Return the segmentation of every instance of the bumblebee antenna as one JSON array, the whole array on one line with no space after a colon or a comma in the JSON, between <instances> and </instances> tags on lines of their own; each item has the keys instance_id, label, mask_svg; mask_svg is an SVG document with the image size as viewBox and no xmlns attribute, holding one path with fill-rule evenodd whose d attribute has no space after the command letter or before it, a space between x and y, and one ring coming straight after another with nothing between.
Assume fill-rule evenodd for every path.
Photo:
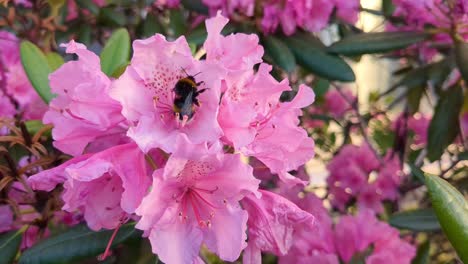
<instances>
[{"instance_id":1,"label":"bumblebee antenna","mask_svg":"<svg viewBox=\"0 0 468 264\"><path fill-rule=\"evenodd\" d=\"M190 76L183 67L180 67L183 72L188 76Z\"/></svg>"}]
</instances>

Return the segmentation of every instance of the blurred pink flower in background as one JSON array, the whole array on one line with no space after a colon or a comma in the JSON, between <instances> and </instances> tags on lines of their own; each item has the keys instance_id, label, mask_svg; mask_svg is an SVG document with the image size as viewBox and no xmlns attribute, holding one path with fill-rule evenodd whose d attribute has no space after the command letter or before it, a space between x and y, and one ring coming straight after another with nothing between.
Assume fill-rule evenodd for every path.
<instances>
[{"instance_id":1,"label":"blurred pink flower in background","mask_svg":"<svg viewBox=\"0 0 468 264\"><path fill-rule=\"evenodd\" d=\"M44 113L47 109L47 105L42 100L31 85L21 64L19 46L19 39L11 33L6 31L0 31L0 117L4 116L11 117L16 114L22 115L24 120L41 119Z\"/></svg>"},{"instance_id":2,"label":"blurred pink flower in background","mask_svg":"<svg viewBox=\"0 0 468 264\"><path fill-rule=\"evenodd\" d=\"M351 104L355 103L357 99L349 89L342 89L340 92L335 89L333 89L328 91L325 95L325 103L324 107L333 117L338 118L343 118L346 112L352 109L352 105Z\"/></svg>"},{"instance_id":3,"label":"blurred pink flower in background","mask_svg":"<svg viewBox=\"0 0 468 264\"><path fill-rule=\"evenodd\" d=\"M397 156L389 152L381 165L373 152L367 144L361 146L349 145L344 146L341 150L331 161L326 167L330 173L327 182L330 187L331 201L332 205L343 211L347 204L352 198L356 198L359 209L360 208L370 209L376 212L382 212L382 201L387 200L395 200L398 196L398 187L402 180L402 174L400 170L400 163Z\"/></svg>"}]
</instances>

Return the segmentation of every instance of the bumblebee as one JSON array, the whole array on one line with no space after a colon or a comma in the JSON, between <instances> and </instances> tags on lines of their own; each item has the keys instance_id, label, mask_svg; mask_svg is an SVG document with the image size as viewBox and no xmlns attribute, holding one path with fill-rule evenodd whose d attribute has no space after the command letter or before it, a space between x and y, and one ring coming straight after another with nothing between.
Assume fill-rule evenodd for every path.
<instances>
[{"instance_id":1,"label":"bumblebee","mask_svg":"<svg viewBox=\"0 0 468 264\"><path fill-rule=\"evenodd\" d=\"M193 117L194 114L195 106L201 106L197 98L199 95L207 90L206 88L204 89L198 90L198 86L204 82L196 82L194 76L188 75L187 73L187 77L180 79L175 85L173 89L175 94L173 108L174 113L176 113L181 121L187 116L187 120Z\"/></svg>"}]
</instances>

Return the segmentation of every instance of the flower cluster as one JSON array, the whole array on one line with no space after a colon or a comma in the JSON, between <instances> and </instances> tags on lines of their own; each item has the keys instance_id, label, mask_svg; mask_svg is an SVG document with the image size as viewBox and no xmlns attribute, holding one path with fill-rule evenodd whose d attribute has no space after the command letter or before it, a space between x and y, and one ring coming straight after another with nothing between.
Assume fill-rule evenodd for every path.
<instances>
[{"instance_id":1,"label":"flower cluster","mask_svg":"<svg viewBox=\"0 0 468 264\"><path fill-rule=\"evenodd\" d=\"M274 33L280 26L285 35L292 35L298 28L313 32L318 32L327 26L334 11L336 11L336 16L340 19L348 23L354 24L357 20L360 6L359 0L350 0L346 1L340 0L334 0L330 1L322 0L290 0L286 1L272 0L263 1L245 0L241 1L229 0L202 0L203 4L207 6L212 16L221 9L224 15L235 18L240 16L249 17L258 17L258 26L266 33ZM157 0L155 5L172 8L179 6L179 0Z\"/></svg>"},{"instance_id":2,"label":"flower cluster","mask_svg":"<svg viewBox=\"0 0 468 264\"><path fill-rule=\"evenodd\" d=\"M340 151L330 162L327 166L330 174L327 180L329 187L330 197L332 205L343 211L349 202L355 199L359 207L379 212L383 210L382 203L383 200L395 200L398 196L398 187L402 180L402 174L400 170L400 163L398 157L389 152L382 164L367 144L360 145L362 146L348 145L344 146Z\"/></svg>"},{"instance_id":3,"label":"flower cluster","mask_svg":"<svg viewBox=\"0 0 468 264\"><path fill-rule=\"evenodd\" d=\"M300 229L294 241L291 249L287 255L280 257L279 263L320 263L327 264L350 263L351 260L359 261L363 260L366 264L381 263L410 263L416 252L415 247L400 238L398 230L391 227L386 223L377 220L373 212L366 210L362 210L356 216L348 215L342 216L334 227L331 218L319 198L312 194L309 194L302 199L296 198L295 201L302 209L316 215L316 229L312 231Z\"/></svg>"},{"instance_id":4,"label":"flower cluster","mask_svg":"<svg viewBox=\"0 0 468 264\"><path fill-rule=\"evenodd\" d=\"M393 131L395 131L398 136L407 136L401 134L407 132L404 132L410 130L413 135L413 143L417 146L421 146L426 145L427 141L427 134L429 125L431 120L429 117L419 114L412 115L407 117L403 113L393 122L391 127Z\"/></svg>"},{"instance_id":5,"label":"flower cluster","mask_svg":"<svg viewBox=\"0 0 468 264\"><path fill-rule=\"evenodd\" d=\"M31 85L25 73L20 60L19 41L12 33L5 31L0 31L0 117L4 117L13 118L16 114L25 120L36 119L41 119L46 109L46 105L40 98Z\"/></svg>"},{"instance_id":6,"label":"flower cluster","mask_svg":"<svg viewBox=\"0 0 468 264\"><path fill-rule=\"evenodd\" d=\"M439 31L432 39L437 45L426 43L417 46L422 59L429 61L437 54L437 50L434 46L441 46L453 43L451 34L455 34L460 38L464 40L468 40L468 30L466 26L468 22L468 3L464 0L456 0L452 1L434 0L417 1L405 0L392 0L395 6L395 10L393 16L397 18L393 21L403 21L403 23L395 23L387 25L389 30L416 30L420 31L432 27Z\"/></svg>"},{"instance_id":7,"label":"flower cluster","mask_svg":"<svg viewBox=\"0 0 468 264\"><path fill-rule=\"evenodd\" d=\"M206 60L195 59L184 36L170 42L158 34L147 39L134 41L132 61L119 78L111 79L101 72L99 58L82 44L72 41L65 45L67 53L78 54L79 60L67 62L50 76L50 86L57 97L51 101L50 108L44 116L44 123L53 123L54 147L74 157L60 166L40 172L27 180L34 190L52 191L58 184L63 184L63 209L70 212L81 211L89 227L94 230L116 228L130 219L138 221L136 227L145 231L151 242L153 251L166 263L190 263L201 261L198 255L202 243L223 260L235 261L245 248L244 260L260 263L262 250L281 255L286 254L298 228L309 230L313 228L314 217L279 195L259 189L259 180L254 177L253 168L242 160L242 156L252 157L262 162L288 186L305 183L289 173L301 166L314 155L314 142L298 124L302 109L313 102L314 94L309 87L301 84L295 98L289 102L280 102L282 92L292 91L287 80L278 82L269 73L272 67L262 62L263 50L256 35L236 34L224 36L220 32L229 20L219 15L206 21L208 36L204 45Z\"/></svg>"}]
</instances>

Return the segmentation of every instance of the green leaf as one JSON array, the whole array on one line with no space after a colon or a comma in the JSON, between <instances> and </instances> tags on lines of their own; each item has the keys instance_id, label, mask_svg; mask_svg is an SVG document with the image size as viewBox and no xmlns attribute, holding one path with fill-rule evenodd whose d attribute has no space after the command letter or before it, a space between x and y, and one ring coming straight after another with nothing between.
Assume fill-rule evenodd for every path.
<instances>
[{"instance_id":1,"label":"green leaf","mask_svg":"<svg viewBox=\"0 0 468 264\"><path fill-rule=\"evenodd\" d=\"M430 256L430 242L431 241L427 240L418 247L417 253L415 257L412 261L412 264L429 264Z\"/></svg>"},{"instance_id":2,"label":"green leaf","mask_svg":"<svg viewBox=\"0 0 468 264\"><path fill-rule=\"evenodd\" d=\"M1 255L0 260L0 264L7 264L12 263L18 251L21 244L23 231L21 230L17 230L15 231L11 231L0 235L0 249Z\"/></svg>"},{"instance_id":3,"label":"green leaf","mask_svg":"<svg viewBox=\"0 0 468 264\"><path fill-rule=\"evenodd\" d=\"M457 252L463 263L468 263L468 252L467 248L468 242L468 203L460 192L445 180L437 176L428 175L426 178L426 183L432 202L432 204L443 231Z\"/></svg>"},{"instance_id":4,"label":"green leaf","mask_svg":"<svg viewBox=\"0 0 468 264\"><path fill-rule=\"evenodd\" d=\"M197 27L190 32L186 35L187 41L187 42L192 43L198 45L200 45L204 43L207 37L207 32L204 24L201 24L201 25Z\"/></svg>"},{"instance_id":5,"label":"green leaf","mask_svg":"<svg viewBox=\"0 0 468 264\"><path fill-rule=\"evenodd\" d=\"M440 158L446 147L455 139L459 132L459 115L463 102L463 95L462 88L459 86L449 87L448 91L442 94L436 107L435 112L428 129L428 144L427 148L428 152L427 156L430 161L434 161Z\"/></svg>"},{"instance_id":6,"label":"green leaf","mask_svg":"<svg viewBox=\"0 0 468 264\"><path fill-rule=\"evenodd\" d=\"M78 40L82 43L86 45L87 45L91 44L92 38L92 29L90 25L85 24L81 24L78 31Z\"/></svg>"},{"instance_id":7,"label":"green leaf","mask_svg":"<svg viewBox=\"0 0 468 264\"><path fill-rule=\"evenodd\" d=\"M326 53L323 46L319 40L315 40L299 35L295 35L284 39L286 43L293 53L298 63L306 69L315 74L326 79L348 82L355 81L355 75L351 68L344 60L337 56Z\"/></svg>"},{"instance_id":8,"label":"green leaf","mask_svg":"<svg viewBox=\"0 0 468 264\"><path fill-rule=\"evenodd\" d=\"M129 33L124 27L113 32L112 36L109 39L103 49L100 56L101 62L101 68L103 72L110 76L118 69L124 65L128 63L130 55L130 50L131 46Z\"/></svg>"},{"instance_id":9,"label":"green leaf","mask_svg":"<svg viewBox=\"0 0 468 264\"><path fill-rule=\"evenodd\" d=\"M407 31L405 32L385 32L367 33L352 35L332 44L327 50L332 53L340 54L348 56L353 56L367 54L382 53L391 51L401 49L424 40L430 36L429 34L422 32L415 32Z\"/></svg>"},{"instance_id":10,"label":"green leaf","mask_svg":"<svg viewBox=\"0 0 468 264\"><path fill-rule=\"evenodd\" d=\"M330 85L330 83L328 80L321 78L316 78L313 83L312 86L314 92L317 97L322 97L326 94L329 89Z\"/></svg>"},{"instance_id":11,"label":"green leaf","mask_svg":"<svg viewBox=\"0 0 468 264\"><path fill-rule=\"evenodd\" d=\"M99 10L99 14L98 19L100 23L107 26L116 27L123 26L126 24L126 20L127 20L124 14L115 9L115 8L106 7L104 8L100 8Z\"/></svg>"},{"instance_id":12,"label":"green leaf","mask_svg":"<svg viewBox=\"0 0 468 264\"><path fill-rule=\"evenodd\" d=\"M149 13L146 17L141 26L141 36L144 37L148 37L152 36L157 33L163 33L164 31L162 26L159 22L157 17L152 13Z\"/></svg>"},{"instance_id":13,"label":"green leaf","mask_svg":"<svg viewBox=\"0 0 468 264\"><path fill-rule=\"evenodd\" d=\"M60 263L69 263L73 261L77 261L89 257L96 256L104 252L105 249L114 230L107 230L93 231L84 225L80 225L71 228L64 232L48 238L36 244L24 252L21 256L19 262L21 264L36 264L45 263L49 264ZM132 223L121 226L111 246L114 247L123 242L136 232L134 228L134 223Z\"/></svg>"},{"instance_id":14,"label":"green leaf","mask_svg":"<svg viewBox=\"0 0 468 264\"><path fill-rule=\"evenodd\" d=\"M273 62L286 71L290 73L295 69L296 65L296 61L294 55L290 50L286 44L279 39L273 36L268 36L263 39L263 45L265 49L266 54L272 58Z\"/></svg>"},{"instance_id":15,"label":"green leaf","mask_svg":"<svg viewBox=\"0 0 468 264\"><path fill-rule=\"evenodd\" d=\"M183 11L182 10L172 9L174 10L170 10L170 14L169 27L171 29L174 36L177 37L184 35L187 30L187 26Z\"/></svg>"},{"instance_id":16,"label":"green leaf","mask_svg":"<svg viewBox=\"0 0 468 264\"><path fill-rule=\"evenodd\" d=\"M412 175L418 180L422 183L426 182L425 181L425 175L423 171L418 167L417 168L414 164L410 164L411 172Z\"/></svg>"},{"instance_id":17,"label":"green leaf","mask_svg":"<svg viewBox=\"0 0 468 264\"><path fill-rule=\"evenodd\" d=\"M48 77L52 70L50 67L47 59L43 52L35 45L28 41L22 41L20 47L20 51L21 61L27 76L29 80L34 88L45 102L49 103L54 96L51 92Z\"/></svg>"},{"instance_id":18,"label":"green leaf","mask_svg":"<svg viewBox=\"0 0 468 264\"><path fill-rule=\"evenodd\" d=\"M468 42L456 41L455 44L455 53L456 57L455 59L458 67L463 78L467 83L468 81Z\"/></svg>"},{"instance_id":19,"label":"green leaf","mask_svg":"<svg viewBox=\"0 0 468 264\"><path fill-rule=\"evenodd\" d=\"M45 55L48 62L48 64L51 70L54 71L64 64L64 60L63 59L59 54L54 52L50 52Z\"/></svg>"},{"instance_id":20,"label":"green leaf","mask_svg":"<svg viewBox=\"0 0 468 264\"><path fill-rule=\"evenodd\" d=\"M189 10L194 11L201 14L207 15L209 14L209 10L208 7L203 4L201 0L181 0L182 5Z\"/></svg>"},{"instance_id":21,"label":"green leaf","mask_svg":"<svg viewBox=\"0 0 468 264\"><path fill-rule=\"evenodd\" d=\"M414 210L393 214L389 219L389 224L400 229L406 229L414 231L435 231L440 230L440 226L436 216L432 209L417 209L419 210Z\"/></svg>"}]
</instances>

